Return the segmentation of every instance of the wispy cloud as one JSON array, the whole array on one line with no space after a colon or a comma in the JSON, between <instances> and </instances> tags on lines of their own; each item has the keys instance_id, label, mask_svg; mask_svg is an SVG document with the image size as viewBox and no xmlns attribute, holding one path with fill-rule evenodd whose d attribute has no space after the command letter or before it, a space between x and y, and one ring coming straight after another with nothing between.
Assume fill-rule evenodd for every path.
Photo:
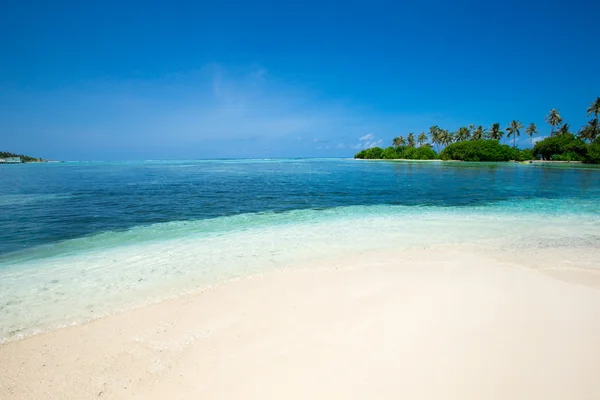
<instances>
[{"instance_id":1,"label":"wispy cloud","mask_svg":"<svg viewBox=\"0 0 600 400\"><path fill-rule=\"evenodd\" d=\"M377 140L370 140L362 141L354 146L353 148L356 149L362 149L371 148L382 145L383 143L383 139L379 139Z\"/></svg>"},{"instance_id":2,"label":"wispy cloud","mask_svg":"<svg viewBox=\"0 0 600 400\"><path fill-rule=\"evenodd\" d=\"M363 136L358 139L358 143L346 143L340 142L337 146L338 149L355 149L353 150L370 148L380 146L384 143L384 139L376 139L375 134L370 133Z\"/></svg>"},{"instance_id":3,"label":"wispy cloud","mask_svg":"<svg viewBox=\"0 0 600 400\"><path fill-rule=\"evenodd\" d=\"M228 68L218 65L209 65L197 71L144 80L88 82L54 91L4 90L0 92L0 131L12 132L4 144L15 151L27 151L47 157L66 158L97 158L162 157L188 157L282 155L308 155L323 143L332 142L342 144L331 146L333 150L342 151L379 145L399 129L416 130L429 124L432 117L425 115L382 114L363 105L325 98L322 94L277 80L263 67Z\"/></svg>"}]
</instances>

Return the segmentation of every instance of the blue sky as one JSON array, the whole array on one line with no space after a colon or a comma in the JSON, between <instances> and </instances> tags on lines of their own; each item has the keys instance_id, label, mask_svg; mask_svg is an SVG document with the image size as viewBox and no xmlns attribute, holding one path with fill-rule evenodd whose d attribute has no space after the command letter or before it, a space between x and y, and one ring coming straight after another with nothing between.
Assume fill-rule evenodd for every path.
<instances>
[{"instance_id":1,"label":"blue sky","mask_svg":"<svg viewBox=\"0 0 600 400\"><path fill-rule=\"evenodd\" d=\"M575 130L586 122L585 108L600 94L598 39L597 31L600 3L591 1L499 1L337 2L317 1L287 2L112 2L36 2L4 0L0 8L0 149L50 158L96 160L236 157L351 156L358 148L376 144L389 145L394 136L425 131L433 124L452 130L464 125L501 123L505 127L511 119L537 123L544 135L549 131L543 120L550 108L557 108Z\"/></svg>"}]
</instances>

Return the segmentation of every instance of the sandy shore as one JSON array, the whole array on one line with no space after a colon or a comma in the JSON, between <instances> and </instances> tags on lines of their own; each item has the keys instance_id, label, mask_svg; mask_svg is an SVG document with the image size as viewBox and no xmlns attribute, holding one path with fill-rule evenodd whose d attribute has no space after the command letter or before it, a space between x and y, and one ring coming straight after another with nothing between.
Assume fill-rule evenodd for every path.
<instances>
[{"instance_id":1,"label":"sandy shore","mask_svg":"<svg viewBox=\"0 0 600 400\"><path fill-rule=\"evenodd\" d=\"M570 280L464 251L412 251L400 253L366 254L223 284L209 290L71 327L4 344L0 348L0 398L5 399L167 399L305 399L309 398L512 399L600 399L600 287L586 284L585 272Z\"/></svg>"}]
</instances>

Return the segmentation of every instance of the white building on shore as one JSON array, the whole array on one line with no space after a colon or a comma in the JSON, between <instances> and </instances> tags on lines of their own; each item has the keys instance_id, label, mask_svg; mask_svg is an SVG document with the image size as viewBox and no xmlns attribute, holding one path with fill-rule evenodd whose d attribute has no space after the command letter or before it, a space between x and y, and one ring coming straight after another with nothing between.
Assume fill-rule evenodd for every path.
<instances>
[{"instance_id":1,"label":"white building on shore","mask_svg":"<svg viewBox=\"0 0 600 400\"><path fill-rule=\"evenodd\" d=\"M15 164L22 163L22 161L21 157L7 157L5 158L0 158L0 164Z\"/></svg>"}]
</instances>

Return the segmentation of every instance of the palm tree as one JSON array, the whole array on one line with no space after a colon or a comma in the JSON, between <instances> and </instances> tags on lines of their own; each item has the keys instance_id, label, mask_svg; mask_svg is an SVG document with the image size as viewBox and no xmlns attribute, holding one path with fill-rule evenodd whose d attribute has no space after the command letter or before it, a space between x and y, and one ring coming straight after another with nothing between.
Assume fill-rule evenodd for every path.
<instances>
[{"instance_id":1,"label":"palm tree","mask_svg":"<svg viewBox=\"0 0 600 400\"><path fill-rule=\"evenodd\" d=\"M439 153L439 144L441 144L440 137L440 128L436 125L429 128L429 130L430 140L433 145L435 145Z\"/></svg>"},{"instance_id":2,"label":"palm tree","mask_svg":"<svg viewBox=\"0 0 600 400\"><path fill-rule=\"evenodd\" d=\"M558 134L565 134L569 133L569 125L568 123L564 123L560 128L558 132Z\"/></svg>"},{"instance_id":3,"label":"palm tree","mask_svg":"<svg viewBox=\"0 0 600 400\"><path fill-rule=\"evenodd\" d=\"M582 140L586 140L590 142L595 142L598 138L599 126L599 122L597 118L595 118L587 122L589 123L583 127L579 132L579 136Z\"/></svg>"},{"instance_id":4,"label":"palm tree","mask_svg":"<svg viewBox=\"0 0 600 400\"><path fill-rule=\"evenodd\" d=\"M489 132L490 139L500 141L504 135L504 132L502 131L499 123L494 123L490 129L490 134Z\"/></svg>"},{"instance_id":5,"label":"palm tree","mask_svg":"<svg viewBox=\"0 0 600 400\"><path fill-rule=\"evenodd\" d=\"M393 139L393 143L392 143L394 147L399 147L401 144L400 137L396 137Z\"/></svg>"},{"instance_id":6,"label":"palm tree","mask_svg":"<svg viewBox=\"0 0 600 400\"><path fill-rule=\"evenodd\" d=\"M584 140L588 140L591 143L595 142L598 138L598 132L600 127L597 118L594 118L587 123L579 132L579 137Z\"/></svg>"},{"instance_id":7,"label":"palm tree","mask_svg":"<svg viewBox=\"0 0 600 400\"><path fill-rule=\"evenodd\" d=\"M595 115L596 120L597 119L599 114L600 114L600 97L597 97L595 101L588 107L587 112L588 117L592 115Z\"/></svg>"},{"instance_id":8,"label":"palm tree","mask_svg":"<svg viewBox=\"0 0 600 400\"><path fill-rule=\"evenodd\" d=\"M530 138L530 146L532 143L532 138L533 136L538 134L537 128L535 124L536 123L530 123L525 132Z\"/></svg>"},{"instance_id":9,"label":"palm tree","mask_svg":"<svg viewBox=\"0 0 600 400\"><path fill-rule=\"evenodd\" d=\"M470 135L468 136L471 136L475 129L475 125L474 124L470 124L468 128L469 132Z\"/></svg>"},{"instance_id":10,"label":"palm tree","mask_svg":"<svg viewBox=\"0 0 600 400\"><path fill-rule=\"evenodd\" d=\"M578 133L578 137L583 140L593 142L593 134L590 128L589 124L585 124Z\"/></svg>"},{"instance_id":11,"label":"palm tree","mask_svg":"<svg viewBox=\"0 0 600 400\"><path fill-rule=\"evenodd\" d=\"M563 119L560 115L556 109L551 109L548 115L546 116L545 121L549 124L551 125L551 137L552 135L553 137L555 128L563 122Z\"/></svg>"},{"instance_id":12,"label":"palm tree","mask_svg":"<svg viewBox=\"0 0 600 400\"><path fill-rule=\"evenodd\" d=\"M594 138L598 137L600 133L598 126L598 116L600 113L600 97L597 97L595 101L588 107L587 112L587 116L589 117L593 115L594 115L594 119L591 121L596 121L592 124L587 125L594 130L593 134Z\"/></svg>"},{"instance_id":13,"label":"palm tree","mask_svg":"<svg viewBox=\"0 0 600 400\"><path fill-rule=\"evenodd\" d=\"M423 146L423 144L427 142L427 135L423 132L421 132L418 136L417 141L419 145L419 146Z\"/></svg>"},{"instance_id":14,"label":"palm tree","mask_svg":"<svg viewBox=\"0 0 600 400\"><path fill-rule=\"evenodd\" d=\"M456 139L453 133L448 131L449 130L445 130L446 140L446 145L451 144L456 141Z\"/></svg>"},{"instance_id":15,"label":"palm tree","mask_svg":"<svg viewBox=\"0 0 600 400\"><path fill-rule=\"evenodd\" d=\"M443 145L444 146L446 146L454 142L454 135L450 132L448 130L442 129L439 133L439 143Z\"/></svg>"},{"instance_id":16,"label":"palm tree","mask_svg":"<svg viewBox=\"0 0 600 400\"><path fill-rule=\"evenodd\" d=\"M588 126L591 133L590 134L590 141L592 142L596 142L600 136L600 124L598 118L596 118L588 122Z\"/></svg>"},{"instance_id":17,"label":"palm tree","mask_svg":"<svg viewBox=\"0 0 600 400\"><path fill-rule=\"evenodd\" d=\"M480 125L472 131L471 140L481 140L485 138L486 134L486 129L482 126Z\"/></svg>"},{"instance_id":18,"label":"palm tree","mask_svg":"<svg viewBox=\"0 0 600 400\"><path fill-rule=\"evenodd\" d=\"M511 121L507 129L507 138L513 137L513 147L516 147L516 137L521 135L520 134L520 129L523 128L522 124L518 121L515 120Z\"/></svg>"},{"instance_id":19,"label":"palm tree","mask_svg":"<svg viewBox=\"0 0 600 400\"><path fill-rule=\"evenodd\" d=\"M460 141L467 140L469 139L471 135L468 127L460 127L456 133L456 141Z\"/></svg>"},{"instance_id":20,"label":"palm tree","mask_svg":"<svg viewBox=\"0 0 600 400\"><path fill-rule=\"evenodd\" d=\"M409 133L408 137L407 138L407 142L409 147L415 147L415 137L414 133Z\"/></svg>"}]
</instances>

